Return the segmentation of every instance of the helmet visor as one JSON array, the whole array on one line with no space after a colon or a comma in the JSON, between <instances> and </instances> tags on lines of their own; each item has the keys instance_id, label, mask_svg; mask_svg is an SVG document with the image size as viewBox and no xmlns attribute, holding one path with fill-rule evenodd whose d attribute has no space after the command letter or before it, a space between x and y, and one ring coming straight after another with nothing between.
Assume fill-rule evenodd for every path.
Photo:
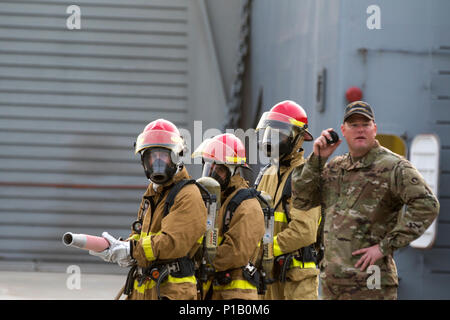
<instances>
[{"instance_id":1,"label":"helmet visor","mask_svg":"<svg viewBox=\"0 0 450 320\"><path fill-rule=\"evenodd\" d=\"M286 130L273 128L269 126L264 129L263 128L261 140L259 141L259 145L262 150L266 156L271 158L276 159L291 152L291 144L293 140L293 135Z\"/></svg>"},{"instance_id":2,"label":"helmet visor","mask_svg":"<svg viewBox=\"0 0 450 320\"><path fill-rule=\"evenodd\" d=\"M223 164L219 164L214 162L208 161L206 161L203 166L202 177L210 177L214 179L220 184L222 192L224 190L225 190L229 182L231 177L231 173L227 166Z\"/></svg>"},{"instance_id":3,"label":"helmet visor","mask_svg":"<svg viewBox=\"0 0 450 320\"><path fill-rule=\"evenodd\" d=\"M203 155L204 157L206 146L213 140L210 138L205 140L204 140L194 151L191 156L192 158L196 158L198 157L203 158Z\"/></svg>"}]
</instances>

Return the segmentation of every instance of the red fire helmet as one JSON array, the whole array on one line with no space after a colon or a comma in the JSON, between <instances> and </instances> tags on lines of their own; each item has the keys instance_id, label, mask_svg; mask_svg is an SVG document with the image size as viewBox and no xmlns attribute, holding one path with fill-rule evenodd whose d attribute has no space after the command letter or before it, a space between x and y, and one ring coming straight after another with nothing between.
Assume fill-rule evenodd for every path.
<instances>
[{"instance_id":1,"label":"red fire helmet","mask_svg":"<svg viewBox=\"0 0 450 320\"><path fill-rule=\"evenodd\" d=\"M313 137L312 136L307 129L308 127L308 118L306 113L304 109L299 105L293 101L287 100L278 103L271 108L270 111L263 113L261 118L256 129L258 130L267 128L268 127L277 128L286 130L290 132L293 130L302 133L304 136L305 141L312 141Z\"/></svg>"},{"instance_id":2,"label":"red fire helmet","mask_svg":"<svg viewBox=\"0 0 450 320\"><path fill-rule=\"evenodd\" d=\"M135 152L136 154L148 148L155 147L161 147L166 148L173 151L178 156L184 149L184 142L177 127L171 122L167 120L163 119L159 119L149 123L144 129L142 133L138 135L135 147Z\"/></svg>"},{"instance_id":3,"label":"red fire helmet","mask_svg":"<svg viewBox=\"0 0 450 320\"><path fill-rule=\"evenodd\" d=\"M240 139L233 134L229 133L224 133L211 138L207 139L200 144L193 153L191 157L201 157L208 161L213 161L217 163L235 165L241 165L247 168L245 149L244 145Z\"/></svg>"}]
</instances>

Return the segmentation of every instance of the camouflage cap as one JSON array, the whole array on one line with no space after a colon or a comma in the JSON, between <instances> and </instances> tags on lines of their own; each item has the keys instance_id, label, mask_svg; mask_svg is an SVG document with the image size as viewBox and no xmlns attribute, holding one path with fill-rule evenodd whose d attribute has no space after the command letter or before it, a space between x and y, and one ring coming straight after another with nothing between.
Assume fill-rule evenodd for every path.
<instances>
[{"instance_id":1,"label":"camouflage cap","mask_svg":"<svg viewBox=\"0 0 450 320\"><path fill-rule=\"evenodd\" d=\"M360 114L370 119L371 120L375 121L375 118L374 113L370 105L367 103L363 101L356 101L347 105L345 111L344 118L343 122L345 122L347 118L354 114Z\"/></svg>"}]
</instances>

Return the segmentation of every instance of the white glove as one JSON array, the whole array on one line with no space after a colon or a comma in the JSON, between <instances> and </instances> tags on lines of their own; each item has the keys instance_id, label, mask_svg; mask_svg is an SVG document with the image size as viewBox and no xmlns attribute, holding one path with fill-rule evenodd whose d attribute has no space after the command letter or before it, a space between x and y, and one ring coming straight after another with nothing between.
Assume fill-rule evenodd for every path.
<instances>
[{"instance_id":1,"label":"white glove","mask_svg":"<svg viewBox=\"0 0 450 320\"><path fill-rule=\"evenodd\" d=\"M110 247L101 252L97 252L90 250L89 254L100 257L107 262L118 263L119 266L124 267L128 267L132 265L134 261L130 254L130 243L126 241L121 241L112 237L108 232L103 232L102 237L106 239L110 243Z\"/></svg>"}]
</instances>

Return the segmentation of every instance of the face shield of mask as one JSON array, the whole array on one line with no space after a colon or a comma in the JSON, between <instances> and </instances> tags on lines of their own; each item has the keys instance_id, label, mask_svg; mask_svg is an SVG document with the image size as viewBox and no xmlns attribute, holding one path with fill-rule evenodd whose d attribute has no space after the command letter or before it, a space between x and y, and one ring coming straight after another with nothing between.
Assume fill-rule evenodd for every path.
<instances>
[{"instance_id":1,"label":"face shield of mask","mask_svg":"<svg viewBox=\"0 0 450 320\"><path fill-rule=\"evenodd\" d=\"M227 188L231 178L231 173L230 171L225 165L212 162L205 162L203 166L202 178L203 177L210 177L216 180L220 184L222 192L223 191Z\"/></svg>"},{"instance_id":2,"label":"face shield of mask","mask_svg":"<svg viewBox=\"0 0 450 320\"><path fill-rule=\"evenodd\" d=\"M161 185L169 181L174 175L177 169L176 162L174 158L174 154L169 150L164 148L152 148L144 152L143 159L143 164L145 172L147 176L153 183Z\"/></svg>"},{"instance_id":3,"label":"face shield of mask","mask_svg":"<svg viewBox=\"0 0 450 320\"><path fill-rule=\"evenodd\" d=\"M260 148L262 148L264 155L272 159L278 159L284 155L289 154L292 149L292 140L291 138L292 132L286 129L280 128L274 128L270 127L265 128L262 134L262 137L260 141Z\"/></svg>"}]
</instances>

